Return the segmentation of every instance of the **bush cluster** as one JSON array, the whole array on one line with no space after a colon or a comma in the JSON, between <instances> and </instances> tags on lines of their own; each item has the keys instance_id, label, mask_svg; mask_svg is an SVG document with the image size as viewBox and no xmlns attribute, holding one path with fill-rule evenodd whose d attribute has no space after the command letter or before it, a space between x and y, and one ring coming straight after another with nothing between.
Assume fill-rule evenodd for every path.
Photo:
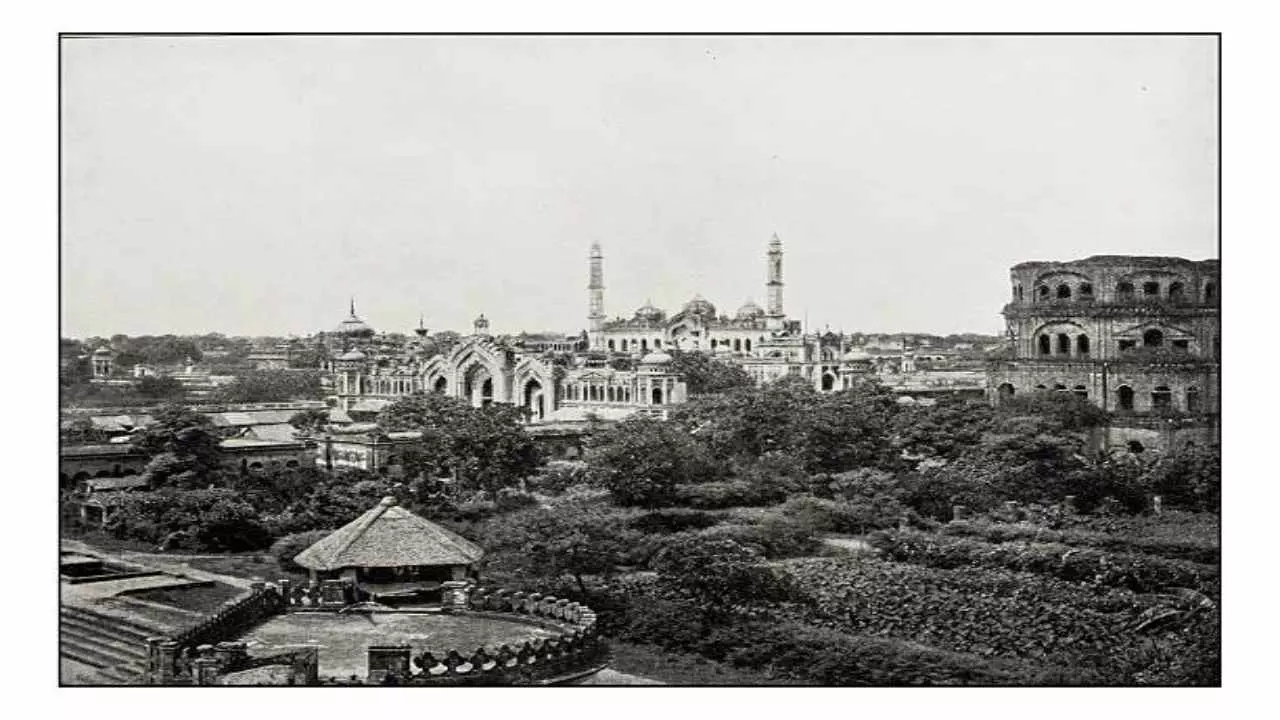
<instances>
[{"instance_id":1,"label":"bush cluster","mask_svg":"<svg viewBox=\"0 0 1280 720\"><path fill-rule=\"evenodd\" d=\"M786 490L781 487L741 480L728 480L691 484L677 485L674 489L674 505L701 510L716 510L734 507L773 505L786 499Z\"/></svg>"},{"instance_id":2,"label":"bush cluster","mask_svg":"<svg viewBox=\"0 0 1280 720\"><path fill-rule=\"evenodd\" d=\"M940 532L945 535L975 537L994 543L1018 541L1050 542L1073 546L1089 547L1116 552L1139 553L1171 559L1214 565L1220 563L1220 549L1217 543L1193 538L1177 539L1146 538L1084 530L1063 529L1057 530L1034 525L998 523L975 521L956 521L942 526Z\"/></svg>"},{"instance_id":3,"label":"bush cluster","mask_svg":"<svg viewBox=\"0 0 1280 720\"><path fill-rule=\"evenodd\" d=\"M886 531L873 534L869 539L870 544L894 560L935 568L988 567L1045 575L1067 581L1109 587L1126 588L1135 592L1158 592L1167 588L1184 587L1217 595L1219 570L1216 566L1131 553L1110 552L1088 547L1075 547L1054 543L1032 543L1017 541L996 544L970 539L909 532Z\"/></svg>"},{"instance_id":4,"label":"bush cluster","mask_svg":"<svg viewBox=\"0 0 1280 720\"><path fill-rule=\"evenodd\" d=\"M284 536L276 540L271 546L269 552L283 570L287 572L302 572L306 570L293 562L295 557L304 550L329 535L331 531L323 530L312 530Z\"/></svg>"},{"instance_id":5,"label":"bush cluster","mask_svg":"<svg viewBox=\"0 0 1280 720\"><path fill-rule=\"evenodd\" d=\"M676 508L648 512L633 519L629 524L632 529L648 534L680 532L690 530L699 530L708 528L719 523L722 518L718 515L700 510Z\"/></svg>"}]
</instances>

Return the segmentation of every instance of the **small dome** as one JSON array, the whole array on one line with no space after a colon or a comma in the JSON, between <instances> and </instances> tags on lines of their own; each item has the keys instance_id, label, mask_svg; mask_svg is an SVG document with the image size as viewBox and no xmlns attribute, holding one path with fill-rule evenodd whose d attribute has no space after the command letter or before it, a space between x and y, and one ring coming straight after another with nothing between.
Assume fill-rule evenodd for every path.
<instances>
[{"instance_id":1,"label":"small dome","mask_svg":"<svg viewBox=\"0 0 1280 720\"><path fill-rule=\"evenodd\" d=\"M100 356L111 355L112 351L107 346L102 346L93 352L93 355Z\"/></svg>"},{"instance_id":2,"label":"small dome","mask_svg":"<svg viewBox=\"0 0 1280 720\"><path fill-rule=\"evenodd\" d=\"M751 300L747 300L737 311L736 315L737 319L752 319L764 316L764 310Z\"/></svg>"},{"instance_id":3,"label":"small dome","mask_svg":"<svg viewBox=\"0 0 1280 720\"><path fill-rule=\"evenodd\" d=\"M663 352L653 352L646 355L641 359L641 363L645 365L656 365L669 363L673 360L671 356Z\"/></svg>"},{"instance_id":4,"label":"small dome","mask_svg":"<svg viewBox=\"0 0 1280 720\"><path fill-rule=\"evenodd\" d=\"M688 314L697 315L712 318L716 318L716 309L714 305L700 295L697 295L683 307L683 311Z\"/></svg>"},{"instance_id":5,"label":"small dome","mask_svg":"<svg viewBox=\"0 0 1280 720\"><path fill-rule=\"evenodd\" d=\"M361 361L366 359L366 355L358 350L352 350L339 356L338 360L343 361Z\"/></svg>"}]
</instances>

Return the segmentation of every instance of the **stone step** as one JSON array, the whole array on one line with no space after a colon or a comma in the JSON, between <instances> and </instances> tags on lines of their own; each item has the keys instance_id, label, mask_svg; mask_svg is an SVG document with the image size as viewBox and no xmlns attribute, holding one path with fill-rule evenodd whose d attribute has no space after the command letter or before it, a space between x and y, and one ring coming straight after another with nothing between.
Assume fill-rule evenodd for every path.
<instances>
[{"instance_id":1,"label":"stone step","mask_svg":"<svg viewBox=\"0 0 1280 720\"><path fill-rule=\"evenodd\" d=\"M144 676L144 667L135 665L118 665L100 669L96 672L103 680L103 684L124 685L142 685L146 684Z\"/></svg>"},{"instance_id":2,"label":"stone step","mask_svg":"<svg viewBox=\"0 0 1280 720\"><path fill-rule=\"evenodd\" d=\"M135 641L122 639L93 629L71 626L64 624L61 630L61 636L83 645L108 651L143 662L148 660L148 650L146 646Z\"/></svg>"},{"instance_id":3,"label":"stone step","mask_svg":"<svg viewBox=\"0 0 1280 720\"><path fill-rule=\"evenodd\" d=\"M61 618L60 628L65 632L89 638L122 644L139 648L144 652L147 646L146 639L126 629L96 623L76 618Z\"/></svg>"},{"instance_id":4,"label":"stone step","mask_svg":"<svg viewBox=\"0 0 1280 720\"><path fill-rule=\"evenodd\" d=\"M138 662L137 658L105 646L78 638L63 635L60 639L59 648L61 655L94 667L103 668L134 663Z\"/></svg>"},{"instance_id":5,"label":"stone step","mask_svg":"<svg viewBox=\"0 0 1280 720\"><path fill-rule=\"evenodd\" d=\"M165 635L169 628L145 624L135 619L126 617L113 613L99 612L75 606L63 605L60 613L63 618L74 618L101 625L107 625L125 630L137 635L142 638Z\"/></svg>"}]
</instances>

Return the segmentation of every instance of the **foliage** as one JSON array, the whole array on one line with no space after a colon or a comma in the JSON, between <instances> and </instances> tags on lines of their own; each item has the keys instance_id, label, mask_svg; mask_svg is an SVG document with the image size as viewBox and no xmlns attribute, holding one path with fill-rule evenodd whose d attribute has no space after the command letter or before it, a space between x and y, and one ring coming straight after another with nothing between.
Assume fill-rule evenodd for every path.
<instances>
[{"instance_id":1,"label":"foliage","mask_svg":"<svg viewBox=\"0 0 1280 720\"><path fill-rule=\"evenodd\" d=\"M906 509L892 500L878 506L872 502L868 503L824 499L811 496L793 496L780 509L785 516L800 524L819 532L862 534L872 529L894 527Z\"/></svg>"},{"instance_id":2,"label":"foliage","mask_svg":"<svg viewBox=\"0 0 1280 720\"><path fill-rule=\"evenodd\" d=\"M679 485L672 490L673 504L693 509L704 510L714 510L734 507L771 505L781 501L785 496L785 492L777 488L738 479L731 480Z\"/></svg>"},{"instance_id":3,"label":"foliage","mask_svg":"<svg viewBox=\"0 0 1280 720\"><path fill-rule=\"evenodd\" d=\"M377 422L384 431L418 430L424 437L409 451L403 453L405 470L409 476L439 477L455 471L463 487L495 493L501 488L514 486L521 479L533 473L540 463L536 447L523 428L523 410L510 405L496 404L481 408L473 408L460 400L432 393L409 396L389 405L378 416Z\"/></svg>"},{"instance_id":4,"label":"foliage","mask_svg":"<svg viewBox=\"0 0 1280 720\"><path fill-rule=\"evenodd\" d=\"M629 527L640 532L648 534L656 534L680 532L690 530L701 530L717 524L723 519L715 514L693 509L675 508L652 511L638 516L629 523Z\"/></svg>"},{"instance_id":5,"label":"foliage","mask_svg":"<svg viewBox=\"0 0 1280 720\"><path fill-rule=\"evenodd\" d=\"M1045 419L1063 431L1085 431L1105 425L1109 419L1109 414L1088 400L1066 392L1043 392L1020 396L1008 400L1000 405L996 414L999 419L1007 421L1023 417L1036 417Z\"/></svg>"},{"instance_id":6,"label":"foliage","mask_svg":"<svg viewBox=\"0 0 1280 720\"><path fill-rule=\"evenodd\" d=\"M587 454L589 472L594 482L608 489L619 504L652 507L671 504L675 499L675 487L679 484L700 481L714 476L718 470L705 450L694 442L677 425L645 417L632 417L593 434L590 439Z\"/></svg>"},{"instance_id":7,"label":"foliage","mask_svg":"<svg viewBox=\"0 0 1280 720\"><path fill-rule=\"evenodd\" d=\"M586 483L588 479L588 468L585 462L556 460L548 462L539 469L537 473L527 479L527 485L531 490L542 493L557 494L563 493L572 486Z\"/></svg>"},{"instance_id":8,"label":"foliage","mask_svg":"<svg viewBox=\"0 0 1280 720\"><path fill-rule=\"evenodd\" d=\"M319 409L307 409L294 414L290 419L289 424L297 430L308 433L316 433L323 429L329 423L329 412Z\"/></svg>"},{"instance_id":9,"label":"foliage","mask_svg":"<svg viewBox=\"0 0 1280 720\"><path fill-rule=\"evenodd\" d=\"M652 567L708 609L727 610L738 606L789 599L792 593L788 578L775 572L773 568L761 562L762 558L755 550L728 538L704 535L673 537L651 562Z\"/></svg>"},{"instance_id":10,"label":"foliage","mask_svg":"<svg viewBox=\"0 0 1280 720\"><path fill-rule=\"evenodd\" d=\"M955 459L981 440L984 432L989 430L994 420L995 411L986 402L943 396L933 405L914 404L901 407L893 417L891 424L892 445L912 459Z\"/></svg>"},{"instance_id":11,"label":"foliage","mask_svg":"<svg viewBox=\"0 0 1280 720\"><path fill-rule=\"evenodd\" d=\"M500 570L538 577L570 576L585 594L585 576L608 576L614 574L638 535L628 528L623 517L606 505L595 503L572 503L550 508L530 508L502 517L500 522L488 522L481 541L488 554L488 563Z\"/></svg>"},{"instance_id":12,"label":"foliage","mask_svg":"<svg viewBox=\"0 0 1280 720\"><path fill-rule=\"evenodd\" d=\"M184 396L184 388L177 379L170 377L153 376L149 375L140 379L136 386L136 391L140 396L150 399L170 399Z\"/></svg>"},{"instance_id":13,"label":"foliage","mask_svg":"<svg viewBox=\"0 0 1280 720\"><path fill-rule=\"evenodd\" d=\"M791 518L770 515L756 523L736 523L716 525L698 533L701 538L731 540L768 558L788 558L814 554L820 546L820 541L816 536L814 528Z\"/></svg>"},{"instance_id":14,"label":"foliage","mask_svg":"<svg viewBox=\"0 0 1280 720\"><path fill-rule=\"evenodd\" d=\"M287 370L255 370L238 375L234 381L218 389L213 396L216 402L231 403L284 402L294 400L314 400L323 398L319 373L311 371Z\"/></svg>"},{"instance_id":15,"label":"foliage","mask_svg":"<svg viewBox=\"0 0 1280 720\"><path fill-rule=\"evenodd\" d=\"M1160 457L1141 479L1144 486L1154 493L1162 496L1164 502L1171 507L1181 507L1201 511L1217 511L1220 506L1221 480L1221 462L1220 447L1216 444L1210 446L1192 445L1181 445L1172 452Z\"/></svg>"},{"instance_id":16,"label":"foliage","mask_svg":"<svg viewBox=\"0 0 1280 720\"><path fill-rule=\"evenodd\" d=\"M943 535L976 537L992 543L998 543L1021 540L1087 547L1116 552L1138 553L1178 560L1214 565L1220 562L1220 551L1217 541L1200 541L1193 538L1164 539L1136 537L1132 535L1067 529L1057 530L1038 525L983 522L985 521L954 521L941 527L940 531Z\"/></svg>"},{"instance_id":17,"label":"foliage","mask_svg":"<svg viewBox=\"0 0 1280 720\"><path fill-rule=\"evenodd\" d=\"M110 434L98 429L88 417L79 417L68 422L60 431L60 441L65 444L78 444L106 442Z\"/></svg>"},{"instance_id":18,"label":"foliage","mask_svg":"<svg viewBox=\"0 0 1280 720\"><path fill-rule=\"evenodd\" d=\"M317 529L286 535L276 540L271 546L269 551L283 570L287 572L297 572L305 570L293 562L294 558L301 552L330 534L330 530Z\"/></svg>"},{"instance_id":19,"label":"foliage","mask_svg":"<svg viewBox=\"0 0 1280 720\"><path fill-rule=\"evenodd\" d=\"M266 527L259 521L257 511L230 489L221 488L200 490L163 489L152 492L128 493L116 500L103 529L115 537L141 540L157 544L164 549L179 549L201 551L240 551L264 548L270 543L271 537Z\"/></svg>"},{"instance_id":20,"label":"foliage","mask_svg":"<svg viewBox=\"0 0 1280 720\"><path fill-rule=\"evenodd\" d=\"M740 388L752 387L754 382L749 374L737 364L728 363L701 352L685 352L674 348L670 350L672 371L682 374L689 397L711 394L721 393Z\"/></svg>"},{"instance_id":21,"label":"foliage","mask_svg":"<svg viewBox=\"0 0 1280 720\"><path fill-rule=\"evenodd\" d=\"M991 567L1051 576L1059 579L1096 586L1127 588L1136 592L1158 592L1171 587L1184 587L1217 594L1219 569L1214 566L1137 554L1114 552L1049 543L1029 543L1017 541L992 544L973 539L894 531L874 533L869 539L871 545L893 560L944 569L964 567Z\"/></svg>"},{"instance_id":22,"label":"foliage","mask_svg":"<svg viewBox=\"0 0 1280 720\"><path fill-rule=\"evenodd\" d=\"M207 486L210 477L220 464L219 441L209 417L179 405L165 405L153 413L153 422L138 433L135 443L151 455L152 459L143 473L154 487L167 485L189 488Z\"/></svg>"}]
</instances>

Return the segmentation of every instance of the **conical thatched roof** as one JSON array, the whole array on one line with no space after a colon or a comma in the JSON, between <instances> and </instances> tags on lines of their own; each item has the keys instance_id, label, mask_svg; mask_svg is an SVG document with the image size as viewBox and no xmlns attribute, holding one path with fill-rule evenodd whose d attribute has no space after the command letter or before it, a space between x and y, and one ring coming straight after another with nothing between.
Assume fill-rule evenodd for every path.
<instances>
[{"instance_id":1,"label":"conical thatched roof","mask_svg":"<svg viewBox=\"0 0 1280 720\"><path fill-rule=\"evenodd\" d=\"M328 571L351 567L393 567L439 565L470 565L483 558L483 550L472 542L436 524L417 516L398 506L394 498L386 497L375 507L298 554L294 559L299 566L318 571Z\"/></svg>"}]
</instances>

